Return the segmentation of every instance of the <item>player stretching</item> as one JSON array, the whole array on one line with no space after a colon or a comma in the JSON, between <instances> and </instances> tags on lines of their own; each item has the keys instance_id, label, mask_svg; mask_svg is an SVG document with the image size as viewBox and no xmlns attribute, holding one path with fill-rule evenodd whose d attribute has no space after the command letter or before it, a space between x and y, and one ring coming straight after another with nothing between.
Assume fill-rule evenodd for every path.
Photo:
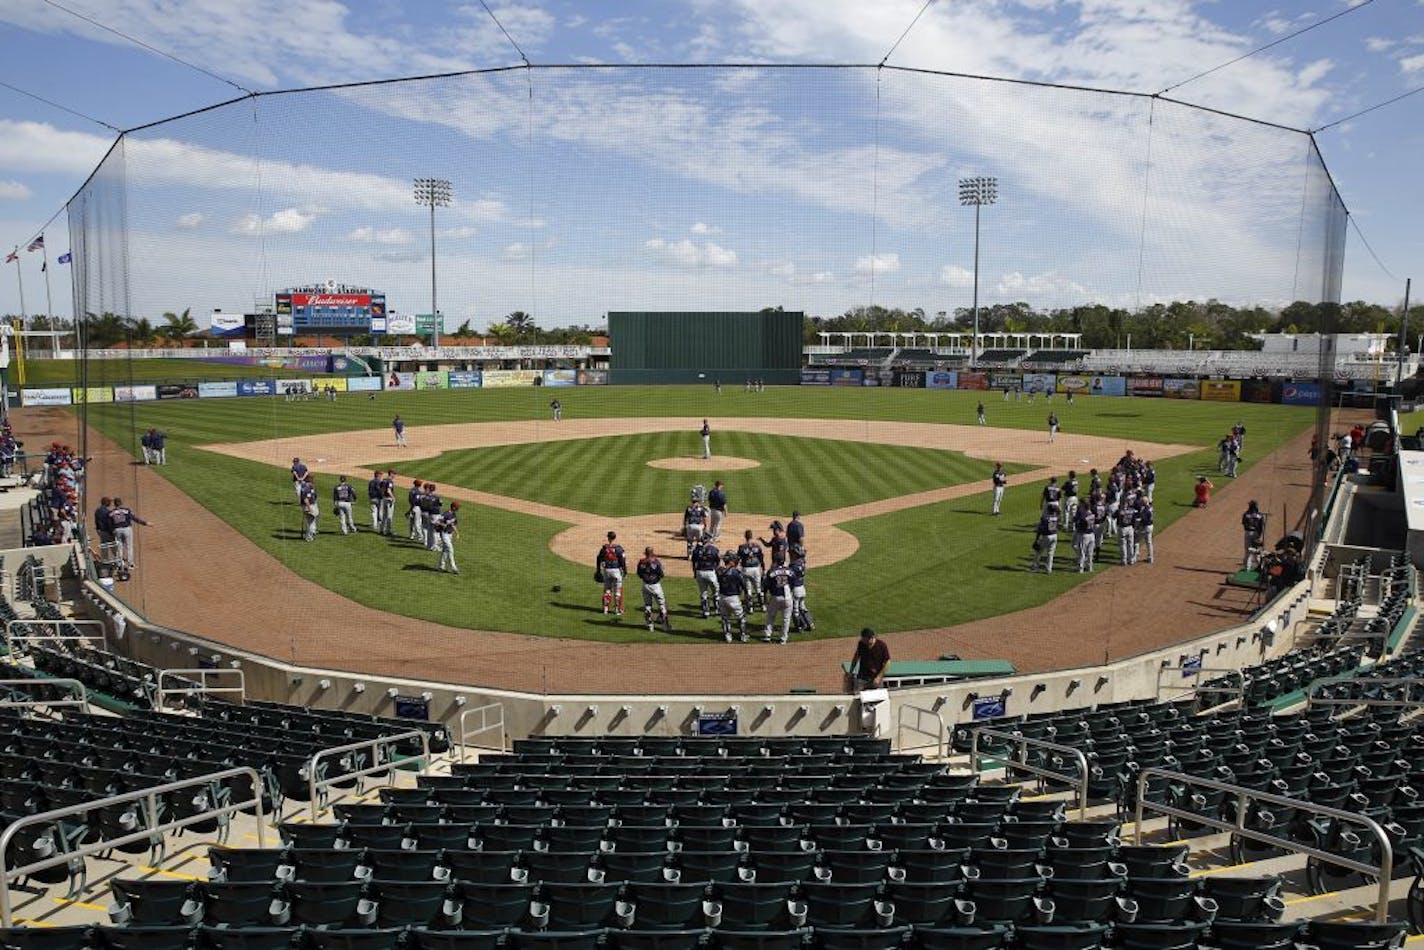
<instances>
[{"instance_id":1,"label":"player stretching","mask_svg":"<svg viewBox=\"0 0 1424 950\"><path fill-rule=\"evenodd\" d=\"M623 615L623 579L627 572L624 547L616 543L616 532L608 531L606 543L599 549L596 561L596 578L603 583L603 613L608 615L611 611L616 617Z\"/></svg>"},{"instance_id":2,"label":"player stretching","mask_svg":"<svg viewBox=\"0 0 1424 950\"><path fill-rule=\"evenodd\" d=\"M699 539L692 549L690 559L698 589L702 618L707 620L716 601L718 589L716 572L719 560L719 550L708 541Z\"/></svg>"},{"instance_id":3,"label":"player stretching","mask_svg":"<svg viewBox=\"0 0 1424 950\"><path fill-rule=\"evenodd\" d=\"M719 614L725 641L729 643L733 641L732 628L733 620L738 625L740 641L744 643L748 641L745 612L742 603L742 597L746 591L746 579L736 564L736 553L729 551L724 556L722 565L716 569Z\"/></svg>"},{"instance_id":4,"label":"player stretching","mask_svg":"<svg viewBox=\"0 0 1424 950\"><path fill-rule=\"evenodd\" d=\"M765 600L766 617L763 642L771 642L773 632L779 617L781 625L781 631L778 642L784 644L788 642L793 610L792 584L793 578L791 569L781 563L770 568L761 584Z\"/></svg>"},{"instance_id":5,"label":"player stretching","mask_svg":"<svg viewBox=\"0 0 1424 950\"><path fill-rule=\"evenodd\" d=\"M670 619L666 604L666 599L661 582L665 574L662 563L655 554L653 548L645 546L644 557L636 564L636 572L642 582L643 609L648 631L653 632L656 623L660 623L665 632L671 633Z\"/></svg>"}]
</instances>

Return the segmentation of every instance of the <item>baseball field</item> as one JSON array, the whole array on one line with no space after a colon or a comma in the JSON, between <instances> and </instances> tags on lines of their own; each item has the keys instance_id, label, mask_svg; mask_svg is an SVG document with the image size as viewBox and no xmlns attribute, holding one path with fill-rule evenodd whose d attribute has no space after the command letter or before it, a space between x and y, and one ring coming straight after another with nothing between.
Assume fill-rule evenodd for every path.
<instances>
[{"instance_id":1,"label":"baseball field","mask_svg":"<svg viewBox=\"0 0 1424 950\"><path fill-rule=\"evenodd\" d=\"M616 530L632 561L650 544L666 559L675 641L721 640L716 621L703 621L676 529L691 486L726 481L732 514L723 539L749 529L766 538L769 521L799 509L807 524L809 600L818 628L797 638L845 637L872 620L883 631L942 628L1049 603L1088 579L1070 571L1067 543L1052 576L1027 573L1040 489L1049 476L1110 467L1128 448L1156 462L1158 546L1171 544L1173 522L1190 515L1191 485L1200 472L1225 489L1229 480L1217 475L1215 442L1237 421L1246 425L1243 476L1312 425L1314 409L1265 405L1103 397L1005 402L1000 393L886 389L775 388L759 395L694 386L392 392L290 404L277 398L192 400L88 407L90 426L136 457L138 433L154 425L169 434L168 464L157 473L299 577L364 607L451 627L614 642L667 641L642 627L637 581L628 586L628 614L620 624L602 614L591 562L606 530ZM413 477L438 483L443 498L462 501L458 576L435 571L436 556L404 538L404 493ZM329 499L338 474L358 482L357 524L368 530L364 483L375 468L398 472L397 537L339 535ZM313 544L300 541L301 518L287 470L298 455L317 473L323 532ZM1002 517L989 517L988 475L997 459L1011 475ZM161 543L164 511L145 510L139 497L126 499L158 526L142 533L145 545ZM241 583L223 575L223 546L215 540L208 550L215 583ZM714 460L702 463L697 429L710 419ZM396 448L389 421L397 412L407 421L409 447ZM1153 567L1107 568L1151 587ZM548 404L555 395L564 403L564 421L551 421ZM1063 428L1050 444L1045 421L1052 410ZM975 404L983 395L988 425L975 425ZM1299 511L1272 512L1274 529ZM1246 499L1229 496L1221 503L1243 509Z\"/></svg>"},{"instance_id":2,"label":"baseball field","mask_svg":"<svg viewBox=\"0 0 1424 950\"><path fill-rule=\"evenodd\" d=\"M90 359L87 368L87 384L92 387L156 383L178 384L200 382L273 378L273 369L264 366L221 363L211 359L174 359L139 358L135 359ZM79 387L76 361L28 358L24 361L22 385L32 387ZM328 374L305 371L282 371L293 376L320 377ZM17 364L11 367L11 381L20 381L20 368Z\"/></svg>"}]
</instances>

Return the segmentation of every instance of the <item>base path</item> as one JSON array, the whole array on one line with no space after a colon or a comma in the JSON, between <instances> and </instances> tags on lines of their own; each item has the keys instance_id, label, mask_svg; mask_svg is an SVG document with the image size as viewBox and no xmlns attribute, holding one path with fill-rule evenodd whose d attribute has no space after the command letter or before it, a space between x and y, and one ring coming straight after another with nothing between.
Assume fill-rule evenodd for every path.
<instances>
[{"instance_id":1,"label":"base path","mask_svg":"<svg viewBox=\"0 0 1424 950\"><path fill-rule=\"evenodd\" d=\"M778 693L802 685L833 693L843 687L838 664L852 653L854 629L843 638L779 646L689 642L623 645L451 628L367 608L298 576L163 478L160 470L136 465L128 451L90 429L89 495L120 494L155 525L137 530L139 569L117 592L152 620L231 646L303 665L428 680L553 693ZM956 627L889 634L885 639L898 659L926 659L951 651L972 657L1003 657L1027 671L1095 664L1182 640L1240 621L1248 597L1222 589L1220 580L1240 562L1239 514L1251 497L1273 512L1299 513L1309 492L1308 431L1234 481L1222 479L1211 508L1188 513L1157 540L1158 564L1110 571L1039 607ZM37 446L57 438L75 443L75 419L64 409L28 408L10 413L19 438ZM293 454L319 456L365 437L371 445L350 451L343 464L356 467L379 442L375 434L331 436L319 452L305 439L293 439L264 461L285 465ZM846 431L976 428L766 420L801 435L845 436ZM1040 461L1068 469L1090 453L1068 447L1083 436L1062 436L1050 447L1043 433L1021 433L1028 449L1054 456ZM1018 441L1018 433L979 429L985 458ZM634 431L628 420L599 420L574 438ZM537 426L541 438L572 423L507 423L510 441ZM416 428L410 459L433 452L437 444ZM1111 463L1124 448L1117 440L1101 439L1097 460ZM727 428L748 428L748 420L716 420ZM866 603L865 624L875 624L875 603ZM1160 491L1158 508L1178 502Z\"/></svg>"}]
</instances>

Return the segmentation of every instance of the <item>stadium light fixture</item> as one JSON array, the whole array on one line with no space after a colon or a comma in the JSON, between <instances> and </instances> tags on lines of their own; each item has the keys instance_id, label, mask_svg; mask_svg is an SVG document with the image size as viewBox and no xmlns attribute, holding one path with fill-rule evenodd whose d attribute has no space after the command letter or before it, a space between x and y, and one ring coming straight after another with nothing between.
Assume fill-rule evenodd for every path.
<instances>
[{"instance_id":1,"label":"stadium light fixture","mask_svg":"<svg viewBox=\"0 0 1424 950\"><path fill-rule=\"evenodd\" d=\"M982 206L996 203L998 195L998 183L996 177L984 176L977 176L959 179L959 198L961 205L975 207L975 241L973 283L973 335L971 341L970 367L976 368L979 349L979 306L978 299L979 277L980 214Z\"/></svg>"},{"instance_id":2,"label":"stadium light fixture","mask_svg":"<svg viewBox=\"0 0 1424 950\"><path fill-rule=\"evenodd\" d=\"M437 305L435 211L436 207L449 207L454 193L450 180L438 178L415 178L414 183L414 197L417 203L430 209L431 285L431 314L436 323L432 341L433 346L439 346L440 326Z\"/></svg>"}]
</instances>

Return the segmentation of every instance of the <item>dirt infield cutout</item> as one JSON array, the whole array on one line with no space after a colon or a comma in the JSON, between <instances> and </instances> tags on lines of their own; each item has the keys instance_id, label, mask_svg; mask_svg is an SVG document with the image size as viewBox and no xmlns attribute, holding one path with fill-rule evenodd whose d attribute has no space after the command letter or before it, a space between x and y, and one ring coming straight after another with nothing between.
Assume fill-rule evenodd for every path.
<instances>
[{"instance_id":1,"label":"dirt infield cutout","mask_svg":"<svg viewBox=\"0 0 1424 950\"><path fill-rule=\"evenodd\" d=\"M714 455L709 458L698 456L682 456L651 460L646 463L649 467L672 470L703 472L718 472L749 469L759 467L763 463L754 459Z\"/></svg>"}]
</instances>

